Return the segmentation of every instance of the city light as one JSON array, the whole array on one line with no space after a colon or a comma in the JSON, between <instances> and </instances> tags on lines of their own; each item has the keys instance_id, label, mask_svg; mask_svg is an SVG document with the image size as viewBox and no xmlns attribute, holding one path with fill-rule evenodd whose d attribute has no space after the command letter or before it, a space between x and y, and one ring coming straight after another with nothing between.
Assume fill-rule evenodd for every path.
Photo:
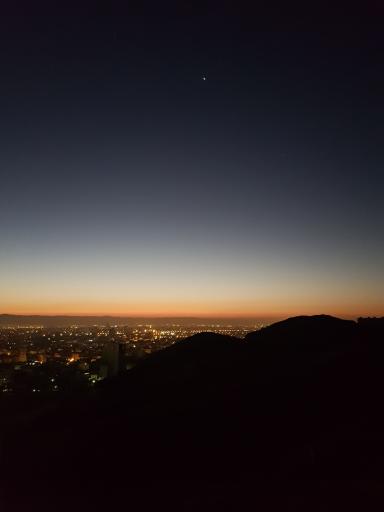
<instances>
[{"instance_id":1,"label":"city light","mask_svg":"<svg viewBox=\"0 0 384 512\"><path fill-rule=\"evenodd\" d=\"M159 321L156 325L152 323L133 323L111 327L107 325L81 326L74 325L64 328L33 326L19 326L0 329L0 390L4 393L16 393L20 392L45 393L69 390L75 386L83 389L96 385L99 380L123 370L130 370L142 359L157 351L203 331L211 331L221 334L242 338L249 332L261 328L265 322L257 321L237 323L197 321L188 323L166 322Z\"/></svg>"}]
</instances>

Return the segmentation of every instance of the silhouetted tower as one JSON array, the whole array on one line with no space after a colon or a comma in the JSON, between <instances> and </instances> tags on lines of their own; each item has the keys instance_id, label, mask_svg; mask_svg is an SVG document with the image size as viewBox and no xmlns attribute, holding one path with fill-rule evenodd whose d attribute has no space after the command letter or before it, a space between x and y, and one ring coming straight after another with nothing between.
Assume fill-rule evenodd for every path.
<instances>
[{"instance_id":1,"label":"silhouetted tower","mask_svg":"<svg viewBox=\"0 0 384 512\"><path fill-rule=\"evenodd\" d=\"M114 340L110 340L104 347L101 360L100 373L101 378L111 377L116 375L119 373L122 366L123 355L123 351L124 345Z\"/></svg>"}]
</instances>

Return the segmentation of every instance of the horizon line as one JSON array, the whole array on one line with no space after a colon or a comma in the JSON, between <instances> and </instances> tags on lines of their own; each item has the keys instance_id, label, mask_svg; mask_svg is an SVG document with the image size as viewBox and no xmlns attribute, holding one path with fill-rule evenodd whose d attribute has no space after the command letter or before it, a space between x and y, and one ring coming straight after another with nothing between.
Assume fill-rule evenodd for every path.
<instances>
[{"instance_id":1,"label":"horizon line","mask_svg":"<svg viewBox=\"0 0 384 512\"><path fill-rule=\"evenodd\" d=\"M220 314L184 315L176 314L172 315L150 314L135 315L92 313L56 313L52 314L36 313L9 313L1 312L0 317L8 316L9 317L38 317L53 318L58 317L67 318L71 317L78 318L116 318L129 320L142 319L182 319L186 320L201 319L230 319L234 320L269 319L281 319L302 316L332 316L341 318L356 319L360 317L382 317L383 315L370 315L338 313L299 313L247 314Z\"/></svg>"},{"instance_id":2,"label":"horizon line","mask_svg":"<svg viewBox=\"0 0 384 512\"><path fill-rule=\"evenodd\" d=\"M58 317L89 317L124 318L131 319L140 318L183 318L187 319L200 318L258 318L265 317L274 318L284 316L280 314L250 315L229 315L231 314L225 315L215 314L209 315L205 314L197 315L170 314L166 315L162 314L150 314L132 315L118 314L88 313L47 313L49 314L41 313L6 313L2 312L0 316L28 316L47 317L51 318Z\"/></svg>"}]
</instances>

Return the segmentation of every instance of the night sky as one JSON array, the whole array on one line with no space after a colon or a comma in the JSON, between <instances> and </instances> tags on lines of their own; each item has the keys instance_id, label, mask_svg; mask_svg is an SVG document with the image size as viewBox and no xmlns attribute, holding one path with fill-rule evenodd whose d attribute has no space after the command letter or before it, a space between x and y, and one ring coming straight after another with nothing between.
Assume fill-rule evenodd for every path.
<instances>
[{"instance_id":1,"label":"night sky","mask_svg":"<svg viewBox=\"0 0 384 512\"><path fill-rule=\"evenodd\" d=\"M79 3L74 7L53 2L37 7L34 2L5 9L0 22L0 198L0 313L249 316L327 313L344 316L384 315L384 143L383 9L375 1L344 11L322 2L321 7L310 10L269 7L267 1L252 9L243 2L177 2L135 3Z\"/></svg>"}]
</instances>

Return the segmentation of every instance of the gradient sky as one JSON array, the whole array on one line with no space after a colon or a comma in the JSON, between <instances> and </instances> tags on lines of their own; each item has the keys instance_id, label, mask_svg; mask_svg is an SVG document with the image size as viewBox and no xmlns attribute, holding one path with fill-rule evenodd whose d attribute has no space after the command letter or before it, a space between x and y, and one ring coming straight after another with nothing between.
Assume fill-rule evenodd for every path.
<instances>
[{"instance_id":1,"label":"gradient sky","mask_svg":"<svg viewBox=\"0 0 384 512\"><path fill-rule=\"evenodd\" d=\"M238 2L180 2L167 6L145 2L130 11L117 1L105 10L100 1L59 8L48 3L41 9L20 3L3 14L0 24L0 185L0 313L249 316L325 313L340 315L384 315L384 217L383 70L382 7L368 1L365 12L328 10L290 12L264 7L251 11Z\"/></svg>"}]
</instances>

